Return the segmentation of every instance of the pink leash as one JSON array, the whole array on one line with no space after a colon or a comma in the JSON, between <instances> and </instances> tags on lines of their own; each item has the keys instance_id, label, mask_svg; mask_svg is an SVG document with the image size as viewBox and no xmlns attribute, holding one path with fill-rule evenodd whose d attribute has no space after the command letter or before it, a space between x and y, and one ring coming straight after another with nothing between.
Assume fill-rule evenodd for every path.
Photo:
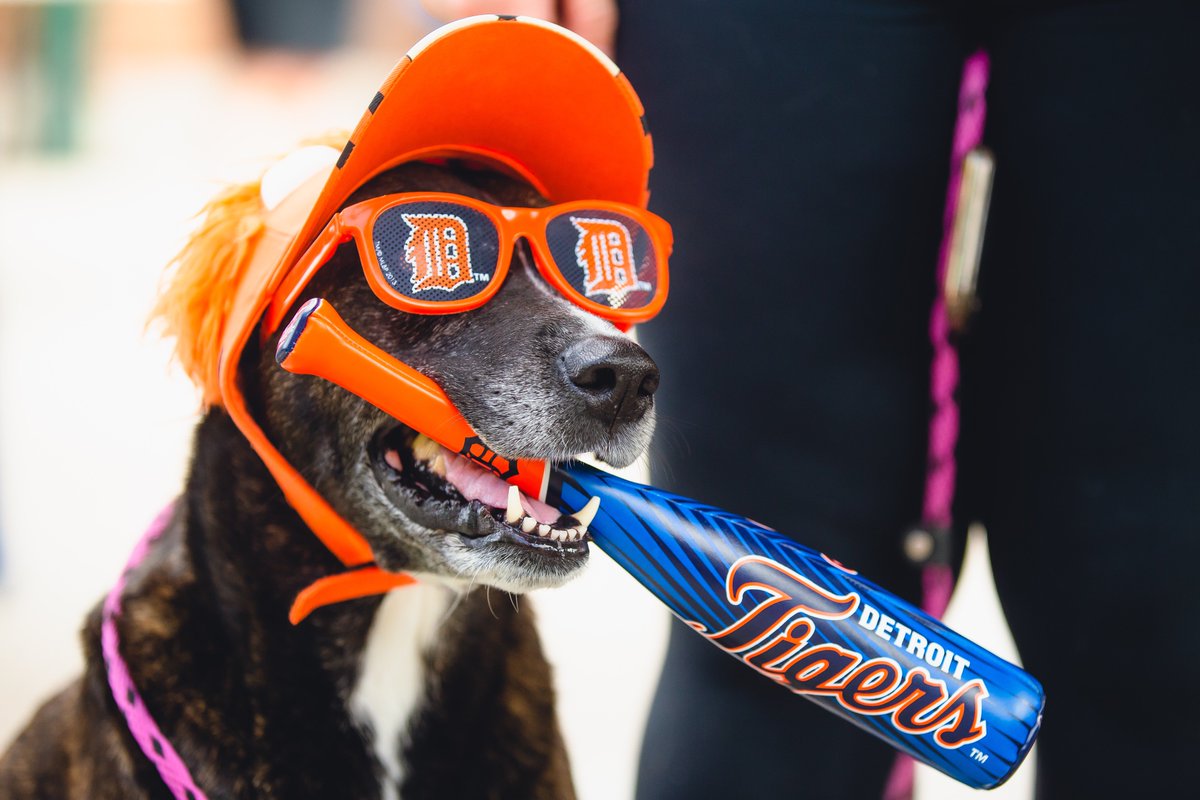
<instances>
[{"instance_id":1,"label":"pink leash","mask_svg":"<svg viewBox=\"0 0 1200 800\"><path fill-rule=\"evenodd\" d=\"M956 478L955 452L959 433L959 411L955 396L959 381L959 362L957 350L950 337L950 324L947 314L944 285L964 160L967 154L981 143L986 115L985 92L988 84L990 63L986 52L980 49L966 60L961 81L943 223L944 227L937 265L937 293L931 311L929 333L933 350L930 387L932 410L929 428L926 481L923 508L923 528L942 543L943 558L931 560L922 570L923 610L939 618L945 613L954 585L954 575L944 545L951 527ZM914 761L901 753L896 760L884 792L884 800L910 800L913 791Z\"/></svg>"},{"instance_id":2,"label":"pink leash","mask_svg":"<svg viewBox=\"0 0 1200 800\"><path fill-rule=\"evenodd\" d=\"M127 577L146 557L153 542L162 534L171 518L174 508L172 504L159 513L133 551L120 577L104 601L101 638L109 685L113 698L125 717L128 729L146 757L155 765L164 783L177 800L207 800L206 796L197 786L186 766L150 714L135 687L126 664L121 656L116 620L121 613L121 596L125 588Z\"/></svg>"}]
</instances>

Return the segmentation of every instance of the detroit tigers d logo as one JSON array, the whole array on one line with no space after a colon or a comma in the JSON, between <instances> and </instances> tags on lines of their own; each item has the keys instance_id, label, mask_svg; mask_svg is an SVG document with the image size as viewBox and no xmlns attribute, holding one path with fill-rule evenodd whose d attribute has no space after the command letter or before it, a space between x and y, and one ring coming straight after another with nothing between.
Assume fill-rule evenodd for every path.
<instances>
[{"instance_id":1,"label":"detroit tigers d logo","mask_svg":"<svg viewBox=\"0 0 1200 800\"><path fill-rule=\"evenodd\" d=\"M585 271L584 290L586 296L608 295L610 304L617 307L628 293L639 287L635 272L632 242L628 228L617 220L573 217L569 219L580 235L574 250L578 265Z\"/></svg>"},{"instance_id":2,"label":"detroit tigers d logo","mask_svg":"<svg viewBox=\"0 0 1200 800\"><path fill-rule=\"evenodd\" d=\"M403 214L402 218L411 230L404 247L404 257L411 269L411 286L414 293L432 290L452 292L460 286L474 282L476 278L471 268L469 235L464 219L454 214Z\"/></svg>"}]
</instances>

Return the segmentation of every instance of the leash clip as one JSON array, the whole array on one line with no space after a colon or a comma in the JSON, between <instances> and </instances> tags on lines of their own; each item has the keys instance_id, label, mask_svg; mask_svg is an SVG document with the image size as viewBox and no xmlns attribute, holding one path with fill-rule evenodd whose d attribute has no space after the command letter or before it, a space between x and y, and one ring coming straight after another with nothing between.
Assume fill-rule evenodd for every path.
<instances>
[{"instance_id":1,"label":"leash clip","mask_svg":"<svg viewBox=\"0 0 1200 800\"><path fill-rule=\"evenodd\" d=\"M981 146L969 151L963 159L961 177L948 251L943 289L948 319L953 330L961 332L978 306L976 287L992 189L995 161L991 151Z\"/></svg>"},{"instance_id":2,"label":"leash clip","mask_svg":"<svg viewBox=\"0 0 1200 800\"><path fill-rule=\"evenodd\" d=\"M921 524L908 529L904 536L902 546L905 555L914 566L929 566L933 565L946 566L951 565L952 545L951 530L947 527L937 525Z\"/></svg>"}]
</instances>

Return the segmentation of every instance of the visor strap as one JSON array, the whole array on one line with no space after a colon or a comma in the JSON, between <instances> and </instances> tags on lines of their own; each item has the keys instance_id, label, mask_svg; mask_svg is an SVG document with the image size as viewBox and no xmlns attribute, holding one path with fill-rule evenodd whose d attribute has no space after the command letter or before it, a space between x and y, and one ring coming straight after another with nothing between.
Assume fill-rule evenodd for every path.
<instances>
[{"instance_id":1,"label":"visor strap","mask_svg":"<svg viewBox=\"0 0 1200 800\"><path fill-rule=\"evenodd\" d=\"M294 625L298 624L315 610L319 608L353 599L383 594L393 589L416 583L416 578L407 573L390 573L373 565L320 578L304 589L296 596L289 613L289 621Z\"/></svg>"}]
</instances>

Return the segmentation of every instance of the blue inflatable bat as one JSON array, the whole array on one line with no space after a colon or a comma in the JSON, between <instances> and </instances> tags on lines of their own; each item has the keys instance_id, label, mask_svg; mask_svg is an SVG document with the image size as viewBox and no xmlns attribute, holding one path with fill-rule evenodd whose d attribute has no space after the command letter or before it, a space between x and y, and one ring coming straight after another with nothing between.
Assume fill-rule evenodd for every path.
<instances>
[{"instance_id":1,"label":"blue inflatable bat","mask_svg":"<svg viewBox=\"0 0 1200 800\"><path fill-rule=\"evenodd\" d=\"M882 589L836 561L741 516L614 476L578 462L552 470L547 500L569 513L597 495L602 501L589 529L595 543L701 636L780 686L815 702L927 764L974 788L992 788L1004 782L1024 759L1037 735L1045 699L1040 684L1027 673L961 636L915 606Z\"/></svg>"},{"instance_id":2,"label":"blue inflatable bat","mask_svg":"<svg viewBox=\"0 0 1200 800\"><path fill-rule=\"evenodd\" d=\"M503 458L487 448L435 382L356 335L324 300L306 302L281 337L276 357L286 370L328 379L512 484L572 515L596 496L602 501L588 528L593 541L696 632L766 678L834 712L904 752L970 786L990 789L1006 781L1028 753L1038 732L1044 704L1043 689L1033 677L953 631L918 608L874 584L834 560L739 515L620 478L577 462L551 468L546 462Z\"/></svg>"}]
</instances>

